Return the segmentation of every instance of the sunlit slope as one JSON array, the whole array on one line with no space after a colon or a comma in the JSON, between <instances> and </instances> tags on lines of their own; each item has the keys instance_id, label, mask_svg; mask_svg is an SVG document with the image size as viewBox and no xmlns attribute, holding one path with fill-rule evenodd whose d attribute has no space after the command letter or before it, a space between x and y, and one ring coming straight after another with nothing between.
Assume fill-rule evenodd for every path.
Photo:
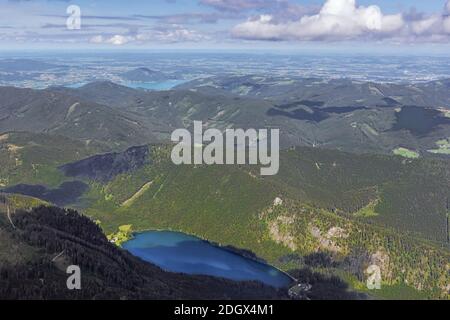
<instances>
[{"instance_id":1,"label":"sunlit slope","mask_svg":"<svg viewBox=\"0 0 450 320\"><path fill-rule=\"evenodd\" d=\"M65 163L80 160L96 153L106 150L106 146L94 141L80 141L57 135L29 133L25 132L9 132L0 135L0 187L10 186L21 183L36 184L42 184L48 186L56 186L67 179L56 167Z\"/></svg>"},{"instance_id":2,"label":"sunlit slope","mask_svg":"<svg viewBox=\"0 0 450 320\"><path fill-rule=\"evenodd\" d=\"M447 200L450 196L450 165L448 161L426 160L422 159L412 160L393 156L371 155L357 155L329 150L322 150L307 148L298 148L284 152L280 161L281 165L279 174L269 179L274 181L281 186L288 187L289 194L296 198L320 207L343 215L360 217L369 215L365 220L406 231L415 232L426 238L442 241L446 241L446 210Z\"/></svg>"},{"instance_id":3,"label":"sunlit slope","mask_svg":"<svg viewBox=\"0 0 450 320\"><path fill-rule=\"evenodd\" d=\"M47 133L61 135L73 139L101 141L108 144L112 147L128 146L156 140L155 132L159 129L158 124L154 122L150 124L148 119L144 119L137 115L119 110L77 97L71 96L57 90L48 89L44 90L37 90L8 87L0 87L0 94L2 98L0 102L0 133L15 131L26 131L36 133Z\"/></svg>"},{"instance_id":4,"label":"sunlit slope","mask_svg":"<svg viewBox=\"0 0 450 320\"><path fill-rule=\"evenodd\" d=\"M273 177L261 177L257 166L174 166L170 159L171 145L150 145L147 152L142 146L133 151L97 156L79 161L66 163L64 168L76 168L74 176L66 177L59 169L60 179L77 180L89 185L89 189L75 205L83 208L84 212L98 221L106 234L115 233L121 225L132 225L133 230L169 229L187 232L215 242L251 250L259 256L287 270L303 266L302 257L323 252L332 257L334 264L323 269L328 273L342 272L363 282L365 267L380 258L386 271L385 285L408 285L416 289L422 289L426 296L441 297L447 275L448 252L443 243L445 239L445 205L448 195L449 167L446 162L430 160L413 160L391 156L357 155L335 151L306 148L290 149L281 153L279 174ZM360 281L353 286L363 286ZM114 160L107 163L105 158Z\"/></svg>"},{"instance_id":5,"label":"sunlit slope","mask_svg":"<svg viewBox=\"0 0 450 320\"><path fill-rule=\"evenodd\" d=\"M99 132L93 131L99 127L92 125L82 132L83 136L96 133L94 138L110 142L118 142L120 146L129 146L157 140L166 142L174 128L192 127L192 120L202 121L206 127L224 129L229 127L244 128L278 128L282 131L281 142L282 146L319 146L323 148L336 149L359 153L372 152L387 154L407 149L419 157L449 158L441 147L436 151L436 144L450 137L450 120L447 116L449 96L447 91L448 81L429 83L415 86L358 82L342 79L327 81L323 79L277 79L246 76L217 78L195 81L167 91L150 91L136 90L110 82L94 82L77 89L51 88L52 93L86 104L111 108L108 119ZM131 135L122 132L124 115ZM94 114L93 119L101 124L101 114ZM67 131L75 136L81 132ZM10 119L20 123L22 119ZM40 93L45 96L45 91Z\"/></svg>"},{"instance_id":6,"label":"sunlit slope","mask_svg":"<svg viewBox=\"0 0 450 320\"><path fill-rule=\"evenodd\" d=\"M277 196L285 196L342 215L414 233L429 240L446 241L446 205L449 195L450 167L447 162L427 159L405 159L401 157L376 155L358 155L342 152L309 148L299 148L281 151L280 172L272 177L260 178L258 167L242 166L174 166L170 160L170 146L151 146L148 153L142 147L129 149L124 153L96 156L86 161L76 162L105 149L104 145L69 139L64 137L44 134L9 133L1 135L0 140L0 181L4 189L18 184L39 185L54 188L66 181L78 180L88 182L90 177L95 180L90 182L94 187L90 192L90 197L104 199L102 206L117 207L121 210L137 209L144 212L151 211L169 224L178 221L179 211L185 211L184 216L193 221L189 215L201 216L203 211L208 216L214 216L211 212L217 212L216 222L239 211L239 216L266 206ZM74 161L78 166L74 176L64 175L61 166L74 167ZM101 196L93 194L99 189L105 194ZM222 210L230 210L225 215ZM177 218L171 219L173 213Z\"/></svg>"},{"instance_id":7,"label":"sunlit slope","mask_svg":"<svg viewBox=\"0 0 450 320\"><path fill-rule=\"evenodd\" d=\"M165 146L151 147L152 164L130 173L120 175L106 184L91 181L92 190L85 196L91 204L86 213L100 220L105 232L113 233L122 225L132 225L134 230L169 229L195 234L209 240L251 250L261 257L283 268L298 268L302 265L297 258L321 252L329 254L336 263L325 272L343 271L356 277L361 281L365 279L364 271L371 262L380 260L380 266L386 274L385 285L403 285L407 283L415 289L425 290L429 296L441 296L449 276L445 271L449 257L449 251L422 238L432 238L432 232L444 234L445 208L422 201L412 205L407 199L397 202L383 193L402 194L413 199L419 191L407 185L414 184L418 189L421 181L436 181L429 192L437 192L444 184L443 175L446 171L441 163L407 162L400 158L364 156L356 157L350 154L310 149L291 150L283 153L280 176L261 179L256 168L244 166L173 166L168 158L170 149ZM404 179L414 172L428 167L430 177L419 175L413 180ZM405 231L422 226L417 237L396 231L393 226ZM410 220L403 224L398 221L390 221L391 215ZM431 200L438 202L445 198L445 190ZM357 215L365 208L374 214L365 216ZM433 216L421 217L420 212L434 212ZM398 211L390 215L389 204ZM384 174L375 169L386 167ZM387 227L376 227L376 223ZM391 192L394 182L398 183ZM274 201L278 197L283 201Z\"/></svg>"},{"instance_id":8,"label":"sunlit slope","mask_svg":"<svg viewBox=\"0 0 450 320\"><path fill-rule=\"evenodd\" d=\"M371 155L357 155L335 151L306 148L293 149L282 152L280 162L281 166L279 174L272 177L259 177L259 168L248 166L176 166L171 163L169 157L169 147L161 146L151 153L152 163L136 171L118 176L106 184L94 182L90 197L103 199L97 205L124 211L133 210L140 211L139 215L148 215L175 227L186 218L192 225L199 221L207 221L212 229L213 222L222 222L237 219L239 222L234 229L239 228L240 218L261 209L270 203L278 196L288 197L319 208L347 217L398 229L431 240L446 241L446 204L449 197L450 169L447 162L431 160L411 160L398 157ZM92 194L101 190L102 194Z\"/></svg>"},{"instance_id":9,"label":"sunlit slope","mask_svg":"<svg viewBox=\"0 0 450 320\"><path fill-rule=\"evenodd\" d=\"M120 225L129 224L140 230L159 228L163 229L184 230L198 235L205 238L230 239L235 239L234 244L241 247L248 247L250 242L256 243L259 224L253 220L257 219L255 214L270 204L276 196L277 192L271 185L234 166L204 166L196 168L189 166L173 166L168 159L168 147L152 147L152 163L130 174L123 174L118 176L113 180L105 185L93 181L91 191L86 197L93 203L86 213L98 216L106 230L112 231ZM261 243L261 248L267 246Z\"/></svg>"}]
</instances>

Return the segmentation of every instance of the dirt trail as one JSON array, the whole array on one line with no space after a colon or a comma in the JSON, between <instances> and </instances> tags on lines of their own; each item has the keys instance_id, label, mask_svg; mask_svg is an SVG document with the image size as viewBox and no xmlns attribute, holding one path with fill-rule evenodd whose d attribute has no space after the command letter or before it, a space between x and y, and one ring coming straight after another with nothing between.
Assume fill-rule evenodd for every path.
<instances>
[{"instance_id":1,"label":"dirt trail","mask_svg":"<svg viewBox=\"0 0 450 320\"><path fill-rule=\"evenodd\" d=\"M148 190L153 183L153 181L150 181L142 186L136 193L127 200L123 202L121 206L129 206L131 205Z\"/></svg>"},{"instance_id":2,"label":"dirt trail","mask_svg":"<svg viewBox=\"0 0 450 320\"><path fill-rule=\"evenodd\" d=\"M15 230L16 228L16 227L13 222L11 218L10 212L10 208L8 204L7 207L7 216L10 223Z\"/></svg>"}]
</instances>

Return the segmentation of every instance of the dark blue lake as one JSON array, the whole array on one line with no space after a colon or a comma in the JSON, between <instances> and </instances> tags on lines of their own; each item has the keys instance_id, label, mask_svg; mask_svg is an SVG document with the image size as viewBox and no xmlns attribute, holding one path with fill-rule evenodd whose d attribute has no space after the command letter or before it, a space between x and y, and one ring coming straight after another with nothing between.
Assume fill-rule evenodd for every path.
<instances>
[{"instance_id":1,"label":"dark blue lake","mask_svg":"<svg viewBox=\"0 0 450 320\"><path fill-rule=\"evenodd\" d=\"M189 274L217 276L238 281L251 280L256 280L272 286L279 287L287 286L291 283L291 279L286 275L278 270L268 265L253 260L213 245L198 238L181 233L165 231L151 231L137 234L133 239L123 244L124 248L134 255L144 260L160 266L163 270Z\"/></svg>"}]
</instances>

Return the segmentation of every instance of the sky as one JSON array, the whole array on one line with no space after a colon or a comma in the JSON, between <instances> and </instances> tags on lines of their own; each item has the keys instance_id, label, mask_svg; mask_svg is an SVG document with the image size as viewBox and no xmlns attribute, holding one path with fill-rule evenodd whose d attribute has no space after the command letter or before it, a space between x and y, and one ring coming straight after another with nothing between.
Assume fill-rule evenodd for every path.
<instances>
[{"instance_id":1,"label":"sky","mask_svg":"<svg viewBox=\"0 0 450 320\"><path fill-rule=\"evenodd\" d=\"M27 48L63 49L68 48L90 49L117 48L125 49L135 48L238 49L242 50L272 48L288 49L343 48L348 51L357 48L391 48L405 50L412 47L425 51L433 50L450 51L450 0L252 0L93 0L0 0L0 50Z\"/></svg>"}]
</instances>

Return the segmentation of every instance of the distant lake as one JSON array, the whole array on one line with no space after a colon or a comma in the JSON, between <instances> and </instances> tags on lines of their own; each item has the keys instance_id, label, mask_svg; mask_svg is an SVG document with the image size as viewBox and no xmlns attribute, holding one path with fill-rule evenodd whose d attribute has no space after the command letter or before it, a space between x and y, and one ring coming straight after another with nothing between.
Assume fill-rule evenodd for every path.
<instances>
[{"instance_id":1,"label":"distant lake","mask_svg":"<svg viewBox=\"0 0 450 320\"><path fill-rule=\"evenodd\" d=\"M160 91L169 90L175 87L176 86L188 82L185 80L165 80L167 81L151 82L130 82L132 81L119 83L117 84L125 86L135 89L140 89ZM84 82L82 83L76 83L69 85L65 85L65 87L76 89L88 84L88 83Z\"/></svg>"},{"instance_id":2,"label":"distant lake","mask_svg":"<svg viewBox=\"0 0 450 320\"><path fill-rule=\"evenodd\" d=\"M167 271L190 274L216 276L238 281L252 280L256 280L275 287L281 287L288 286L292 281L288 276L276 269L268 265L253 260L211 244L196 237L177 232L161 231L150 231L137 234L133 239L123 244L123 248L127 250L134 255L144 260L157 265Z\"/></svg>"}]
</instances>

